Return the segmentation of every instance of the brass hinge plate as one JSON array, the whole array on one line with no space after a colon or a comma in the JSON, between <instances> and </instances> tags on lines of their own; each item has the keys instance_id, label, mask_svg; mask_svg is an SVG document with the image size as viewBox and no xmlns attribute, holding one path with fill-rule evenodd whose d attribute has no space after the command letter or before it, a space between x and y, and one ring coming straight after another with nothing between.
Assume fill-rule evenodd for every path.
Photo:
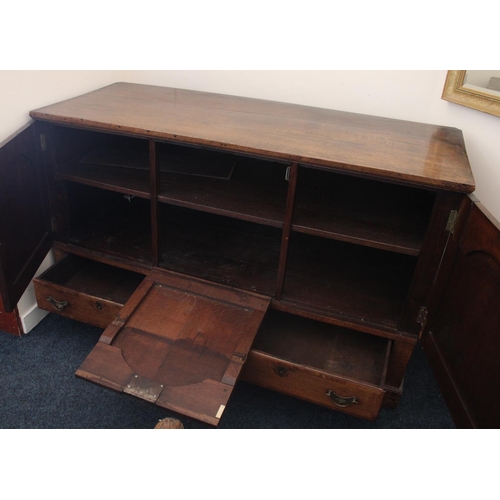
<instances>
[{"instance_id":1,"label":"brass hinge plate","mask_svg":"<svg viewBox=\"0 0 500 500\"><path fill-rule=\"evenodd\" d=\"M455 228L458 215L458 213L456 210L452 210L450 213L449 217L447 222L446 231L453 233Z\"/></svg>"},{"instance_id":2,"label":"brass hinge plate","mask_svg":"<svg viewBox=\"0 0 500 500\"><path fill-rule=\"evenodd\" d=\"M47 151L47 146L45 134L40 134L40 142L41 150L43 151Z\"/></svg>"},{"instance_id":3,"label":"brass hinge plate","mask_svg":"<svg viewBox=\"0 0 500 500\"><path fill-rule=\"evenodd\" d=\"M57 231L57 221L56 217L51 217L50 221L51 227L52 232L56 233Z\"/></svg>"},{"instance_id":4,"label":"brass hinge plate","mask_svg":"<svg viewBox=\"0 0 500 500\"><path fill-rule=\"evenodd\" d=\"M154 403L158 398L163 390L164 386L161 384L150 379L141 376L137 374L131 377L123 391L124 392L148 401Z\"/></svg>"}]
</instances>

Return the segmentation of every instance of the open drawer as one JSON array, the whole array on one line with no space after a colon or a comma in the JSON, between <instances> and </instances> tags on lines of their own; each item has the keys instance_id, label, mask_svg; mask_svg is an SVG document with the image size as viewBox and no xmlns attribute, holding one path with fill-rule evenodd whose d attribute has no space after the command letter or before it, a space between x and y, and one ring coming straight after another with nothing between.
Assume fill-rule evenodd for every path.
<instances>
[{"instance_id":1,"label":"open drawer","mask_svg":"<svg viewBox=\"0 0 500 500\"><path fill-rule=\"evenodd\" d=\"M116 317L123 306L143 279L144 275L121 269L72 255L67 255L57 262L40 276L34 280L34 285L38 306L43 309L105 329Z\"/></svg>"},{"instance_id":2,"label":"open drawer","mask_svg":"<svg viewBox=\"0 0 500 500\"><path fill-rule=\"evenodd\" d=\"M368 420L376 420L385 394L384 387L391 345L390 340L284 313L272 310L267 315L258 333L241 376L243 380Z\"/></svg>"}]
</instances>

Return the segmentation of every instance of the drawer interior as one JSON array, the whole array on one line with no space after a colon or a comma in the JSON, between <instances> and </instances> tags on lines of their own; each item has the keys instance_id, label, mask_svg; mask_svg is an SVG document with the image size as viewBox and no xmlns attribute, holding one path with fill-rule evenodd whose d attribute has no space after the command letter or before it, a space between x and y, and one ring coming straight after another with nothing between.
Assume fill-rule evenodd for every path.
<instances>
[{"instance_id":1,"label":"drawer interior","mask_svg":"<svg viewBox=\"0 0 500 500\"><path fill-rule=\"evenodd\" d=\"M391 344L390 340L383 338L274 310L269 310L263 322L253 345L253 350L262 352L282 360L319 370L327 374L377 386L383 386L385 381Z\"/></svg>"},{"instance_id":2,"label":"drawer interior","mask_svg":"<svg viewBox=\"0 0 500 500\"><path fill-rule=\"evenodd\" d=\"M62 286L73 291L102 298L123 305L128 299L143 279L143 275L72 255L67 255L40 276L37 280L47 282Z\"/></svg>"}]
</instances>

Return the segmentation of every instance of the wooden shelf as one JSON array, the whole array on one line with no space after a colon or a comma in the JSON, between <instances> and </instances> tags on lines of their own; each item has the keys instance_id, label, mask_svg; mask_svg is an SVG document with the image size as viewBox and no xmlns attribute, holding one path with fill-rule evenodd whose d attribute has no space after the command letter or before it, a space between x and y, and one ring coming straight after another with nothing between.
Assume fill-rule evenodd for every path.
<instances>
[{"instance_id":1,"label":"wooden shelf","mask_svg":"<svg viewBox=\"0 0 500 500\"><path fill-rule=\"evenodd\" d=\"M342 319L349 322L384 328L395 329L403 309L409 289L416 263L416 258L383 251L303 234L295 233L291 238L282 303L296 309L307 309L322 317Z\"/></svg>"},{"instance_id":2,"label":"wooden shelf","mask_svg":"<svg viewBox=\"0 0 500 500\"><path fill-rule=\"evenodd\" d=\"M158 167L160 171L160 184L158 192L158 201L164 203L231 217L276 227L283 227L287 190L287 184L285 177L286 166L282 164L216 152L168 144L157 144ZM68 162L56 172L56 178L150 200L150 181L148 151L143 148L143 142L138 143L133 149L125 141L121 148L113 143L95 148L86 153L77 161Z\"/></svg>"},{"instance_id":3,"label":"wooden shelf","mask_svg":"<svg viewBox=\"0 0 500 500\"><path fill-rule=\"evenodd\" d=\"M267 314L255 340L253 346L253 350L264 352L282 360L320 370L330 374L375 385L384 385L387 366L387 350L388 340L382 338L327 324L285 313L271 310Z\"/></svg>"},{"instance_id":4,"label":"wooden shelf","mask_svg":"<svg viewBox=\"0 0 500 500\"><path fill-rule=\"evenodd\" d=\"M64 180L78 183L141 198L150 199L150 189L149 170L144 170L112 166L106 166L94 164L85 164L77 162L73 162L66 165L55 174L57 179Z\"/></svg>"},{"instance_id":5,"label":"wooden shelf","mask_svg":"<svg viewBox=\"0 0 500 500\"><path fill-rule=\"evenodd\" d=\"M235 164L229 179L219 179L196 175L186 175L161 172L161 186L158 199L162 202L244 220L275 227L283 227L287 190L287 182L285 178L286 166L272 162L268 162L254 159L235 156L231 158ZM199 164L203 165L201 157Z\"/></svg>"},{"instance_id":6,"label":"wooden shelf","mask_svg":"<svg viewBox=\"0 0 500 500\"><path fill-rule=\"evenodd\" d=\"M381 249L415 256L419 254L430 217L434 199L433 193L403 186L399 186L311 169L300 168L292 229L295 231Z\"/></svg>"},{"instance_id":7,"label":"wooden shelf","mask_svg":"<svg viewBox=\"0 0 500 500\"><path fill-rule=\"evenodd\" d=\"M167 269L238 288L271 296L275 294L281 238L281 232L274 228L179 208L165 206L162 212L162 242L160 266Z\"/></svg>"}]
</instances>

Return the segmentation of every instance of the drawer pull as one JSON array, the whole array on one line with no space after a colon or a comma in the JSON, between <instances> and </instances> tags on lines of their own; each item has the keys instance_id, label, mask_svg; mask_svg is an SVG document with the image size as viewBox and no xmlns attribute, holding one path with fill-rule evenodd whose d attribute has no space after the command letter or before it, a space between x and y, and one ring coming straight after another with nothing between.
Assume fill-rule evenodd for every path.
<instances>
[{"instance_id":1,"label":"drawer pull","mask_svg":"<svg viewBox=\"0 0 500 500\"><path fill-rule=\"evenodd\" d=\"M276 374L281 377L285 376L287 374L287 370L285 367L281 366L277 366L274 371L275 371Z\"/></svg>"},{"instance_id":2,"label":"drawer pull","mask_svg":"<svg viewBox=\"0 0 500 500\"><path fill-rule=\"evenodd\" d=\"M103 309L103 306L101 302L97 301L96 300L95 305L96 309L100 311L101 310Z\"/></svg>"},{"instance_id":3,"label":"drawer pull","mask_svg":"<svg viewBox=\"0 0 500 500\"><path fill-rule=\"evenodd\" d=\"M349 397L342 397L338 395L333 391L332 390L328 390L327 389L326 394L335 405L343 408L346 407L350 406L352 404L358 404L359 402L356 396Z\"/></svg>"},{"instance_id":4,"label":"drawer pull","mask_svg":"<svg viewBox=\"0 0 500 500\"><path fill-rule=\"evenodd\" d=\"M61 311L65 309L65 308L69 306L69 302L67 300L59 301L58 301L51 296L49 296L47 300L49 301L56 310Z\"/></svg>"}]
</instances>

